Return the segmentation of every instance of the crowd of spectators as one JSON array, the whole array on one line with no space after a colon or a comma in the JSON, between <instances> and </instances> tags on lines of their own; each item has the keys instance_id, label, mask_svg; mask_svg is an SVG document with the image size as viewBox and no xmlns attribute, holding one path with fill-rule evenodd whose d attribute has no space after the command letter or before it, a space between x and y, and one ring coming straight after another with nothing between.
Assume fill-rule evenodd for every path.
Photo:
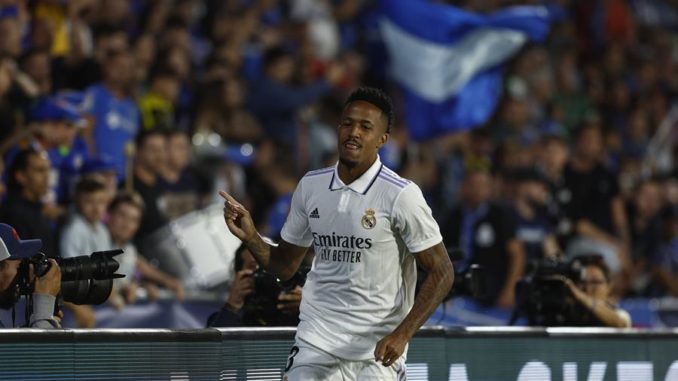
<instances>
[{"instance_id":1,"label":"crowd of spectators","mask_svg":"<svg viewBox=\"0 0 678 381\"><path fill-rule=\"evenodd\" d=\"M1 190L0 220L15 227L22 239L41 238L48 256L85 255L94 250L125 246L131 257L123 261L131 280L117 284L120 297L111 298L117 304L134 301L137 285L164 286L183 298L181 282L145 261L144 240L170 221L218 201L216 191L223 188L246 205L262 232L275 239L279 236L297 180L307 171L335 163L335 130L346 94L361 84L384 88L399 102L398 86L388 79L387 56L379 41L377 1L365 0L0 0L0 147L5 168ZM674 0L634 1L559 1L567 16L555 23L546 44L526 46L506 67L503 97L493 118L484 126L421 143L410 140L401 114L381 155L382 161L423 188L448 245L462 248L466 256L457 265L458 269L478 262L486 267L491 280L486 302L508 308L514 305L513 286L534 259L595 253L602 255L611 270L615 296L678 296L678 154L672 109L678 90L678 6ZM462 0L447 2L475 12L490 12L505 6L539 1Z\"/></svg>"}]
</instances>

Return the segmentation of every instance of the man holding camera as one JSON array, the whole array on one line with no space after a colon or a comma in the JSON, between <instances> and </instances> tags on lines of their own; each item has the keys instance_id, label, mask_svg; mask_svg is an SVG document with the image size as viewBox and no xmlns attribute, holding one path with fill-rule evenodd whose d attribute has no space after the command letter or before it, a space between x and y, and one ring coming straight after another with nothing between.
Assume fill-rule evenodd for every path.
<instances>
[{"instance_id":1,"label":"man holding camera","mask_svg":"<svg viewBox=\"0 0 678 381\"><path fill-rule=\"evenodd\" d=\"M299 321L299 309L302 297L301 286L299 282L295 282L290 289L284 289L275 281L275 277L271 274L262 272L255 259L243 243L235 253L235 272L228 298L221 310L211 315L208 319L208 327L270 326L296 326ZM258 282L256 277L265 278Z\"/></svg>"},{"instance_id":2,"label":"man holding camera","mask_svg":"<svg viewBox=\"0 0 678 381\"><path fill-rule=\"evenodd\" d=\"M9 225L0 223L0 308L7 309L12 308L19 299L18 281L22 261L39 253L42 243L40 239L21 240L15 230ZM30 268L28 277L31 281L33 290L33 310L28 323L28 327L45 329L60 328L60 317L55 315L55 306L56 298L61 289L61 271L55 259L48 259L51 265L48 271L41 277L34 277L32 267Z\"/></svg>"},{"instance_id":3,"label":"man holding camera","mask_svg":"<svg viewBox=\"0 0 678 381\"><path fill-rule=\"evenodd\" d=\"M616 306L610 302L611 282L611 274L609 268L601 256L583 256L574 260L581 262L581 275L576 285L571 279L565 277L561 277L576 301L583 311L582 318L584 325L620 328L626 328L631 327L631 319L629 314L624 310Z\"/></svg>"}]
</instances>

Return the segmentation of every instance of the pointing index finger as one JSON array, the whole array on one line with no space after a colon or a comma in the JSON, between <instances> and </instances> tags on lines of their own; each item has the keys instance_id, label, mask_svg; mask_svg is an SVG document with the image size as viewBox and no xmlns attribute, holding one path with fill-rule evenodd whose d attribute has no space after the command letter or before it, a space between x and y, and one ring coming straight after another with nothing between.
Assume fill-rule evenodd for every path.
<instances>
[{"instance_id":1,"label":"pointing index finger","mask_svg":"<svg viewBox=\"0 0 678 381\"><path fill-rule=\"evenodd\" d=\"M228 205L236 209L244 209L242 205L239 203L231 196L227 193L223 191L219 191L220 196L225 200Z\"/></svg>"},{"instance_id":2,"label":"pointing index finger","mask_svg":"<svg viewBox=\"0 0 678 381\"><path fill-rule=\"evenodd\" d=\"M237 203L235 199L226 192L224 191L219 191L219 195L227 201L231 203L235 204Z\"/></svg>"}]
</instances>

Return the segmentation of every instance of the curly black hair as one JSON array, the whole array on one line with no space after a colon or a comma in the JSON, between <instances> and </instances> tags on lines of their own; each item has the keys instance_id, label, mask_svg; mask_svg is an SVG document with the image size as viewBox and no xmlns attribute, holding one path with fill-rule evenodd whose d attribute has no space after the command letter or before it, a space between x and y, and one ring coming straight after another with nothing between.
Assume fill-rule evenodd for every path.
<instances>
[{"instance_id":1,"label":"curly black hair","mask_svg":"<svg viewBox=\"0 0 678 381\"><path fill-rule=\"evenodd\" d=\"M379 108L387 119L387 125L386 132L390 133L395 118L393 108L392 99L382 90L377 88L367 87L361 87L350 94L344 105L345 106L355 101L365 101Z\"/></svg>"}]
</instances>

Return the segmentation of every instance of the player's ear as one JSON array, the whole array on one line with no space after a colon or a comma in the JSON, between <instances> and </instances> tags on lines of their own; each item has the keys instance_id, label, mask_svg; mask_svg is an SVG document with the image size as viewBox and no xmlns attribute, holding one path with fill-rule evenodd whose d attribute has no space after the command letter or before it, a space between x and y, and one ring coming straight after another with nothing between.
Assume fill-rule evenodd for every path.
<instances>
[{"instance_id":1,"label":"player's ear","mask_svg":"<svg viewBox=\"0 0 678 381\"><path fill-rule=\"evenodd\" d=\"M385 144L388 140L390 134L388 132L384 132L386 133L382 134L379 140L379 144L378 144L377 148L379 148Z\"/></svg>"}]
</instances>

